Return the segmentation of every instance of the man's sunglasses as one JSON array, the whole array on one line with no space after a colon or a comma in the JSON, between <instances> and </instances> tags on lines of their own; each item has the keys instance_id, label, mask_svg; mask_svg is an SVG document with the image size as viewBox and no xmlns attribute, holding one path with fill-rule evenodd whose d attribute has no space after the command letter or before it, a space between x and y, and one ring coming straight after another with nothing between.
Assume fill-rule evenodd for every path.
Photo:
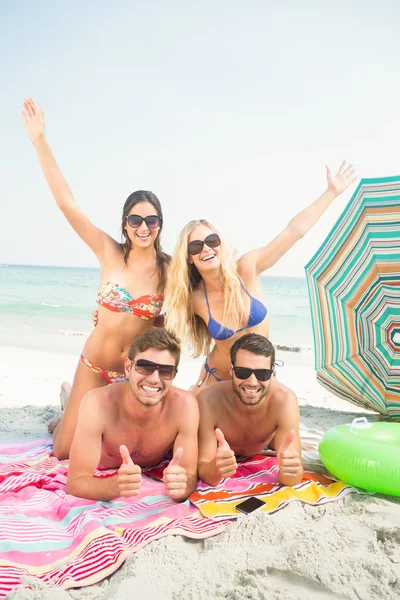
<instances>
[{"instance_id":1,"label":"man's sunglasses","mask_svg":"<svg viewBox=\"0 0 400 600\"><path fill-rule=\"evenodd\" d=\"M198 240L194 240L188 243L188 250L189 254L193 256L199 254L203 249L204 245L206 245L210 248L215 248L221 245L221 240L217 234L214 233L207 236L204 241Z\"/></svg>"},{"instance_id":2,"label":"man's sunglasses","mask_svg":"<svg viewBox=\"0 0 400 600\"><path fill-rule=\"evenodd\" d=\"M269 380L274 373L274 369L252 369L244 367L237 366L231 365L236 377L241 380L247 380L254 373L257 380L264 382Z\"/></svg>"},{"instance_id":3,"label":"man's sunglasses","mask_svg":"<svg viewBox=\"0 0 400 600\"><path fill-rule=\"evenodd\" d=\"M148 376L154 373L155 370L158 370L159 376L163 379L169 380L173 379L176 375L178 371L177 367L173 365L168 365L158 364L144 359L140 359L136 361L130 361L135 368L136 372L142 375Z\"/></svg>"},{"instance_id":4,"label":"man's sunglasses","mask_svg":"<svg viewBox=\"0 0 400 600\"><path fill-rule=\"evenodd\" d=\"M145 221L146 225L149 229L154 229L161 226L161 218L157 215L153 215L145 217L144 218L138 215L133 214L127 216L126 219L130 227L137 228Z\"/></svg>"}]
</instances>

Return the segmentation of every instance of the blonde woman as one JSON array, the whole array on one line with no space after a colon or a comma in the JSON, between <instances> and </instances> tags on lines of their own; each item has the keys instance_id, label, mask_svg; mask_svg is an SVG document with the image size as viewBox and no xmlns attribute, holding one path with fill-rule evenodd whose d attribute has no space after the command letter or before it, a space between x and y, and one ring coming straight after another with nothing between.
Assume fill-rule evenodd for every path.
<instances>
[{"instance_id":1,"label":"blonde woman","mask_svg":"<svg viewBox=\"0 0 400 600\"><path fill-rule=\"evenodd\" d=\"M186 340L193 350L194 356L205 355L206 359L194 390L196 395L202 388L218 381L230 379L230 346L244 333L253 332L269 338L269 321L260 286L260 275L275 264L290 248L312 228L335 198L346 190L356 179L354 167L344 161L335 176L327 166L327 188L317 200L294 217L283 231L265 247L246 253L236 262L214 227L206 220L190 221L182 231L169 269L166 291L167 316L165 326L175 332L181 340Z\"/></svg>"},{"instance_id":2,"label":"blonde woman","mask_svg":"<svg viewBox=\"0 0 400 600\"><path fill-rule=\"evenodd\" d=\"M58 166L45 137L44 115L42 110L38 110L32 98L24 101L23 118L28 136L35 149L43 172L57 205L71 226L97 257L101 271L97 300L99 307L100 323L87 339L78 362L70 395L61 419L52 422L54 455L60 459L68 458L76 427L79 408L83 396L90 390L110 384L126 381L124 362L133 341L155 322L161 311L167 269L170 257L163 252L160 241L163 218L160 202L152 192L136 191L129 196L122 209L121 233L124 243L119 243L94 225L76 203L72 193Z\"/></svg>"}]
</instances>

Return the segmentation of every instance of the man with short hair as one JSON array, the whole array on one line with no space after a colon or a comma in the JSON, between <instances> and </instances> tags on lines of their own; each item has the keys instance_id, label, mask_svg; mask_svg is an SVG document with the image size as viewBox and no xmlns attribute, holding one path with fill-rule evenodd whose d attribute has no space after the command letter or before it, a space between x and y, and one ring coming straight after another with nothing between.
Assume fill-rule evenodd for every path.
<instances>
[{"instance_id":1,"label":"man with short hair","mask_svg":"<svg viewBox=\"0 0 400 600\"><path fill-rule=\"evenodd\" d=\"M299 414L298 401L294 392L278 381L274 376L275 350L271 342L261 335L251 333L238 338L231 348L231 368L232 380L219 382L206 388L197 396L200 410L199 451L198 475L201 480L210 485L216 485L224 478L234 475L237 469L236 456L248 456L261 453L268 445L276 450L279 468L278 481L283 485L293 486L302 480L303 472L299 434Z\"/></svg>"},{"instance_id":2,"label":"man with short hair","mask_svg":"<svg viewBox=\"0 0 400 600\"><path fill-rule=\"evenodd\" d=\"M126 383L116 383L92 390L85 395L80 408L77 427L71 448L67 487L67 493L90 499L108 501L121 496L130 497L139 495L141 481L141 468L158 464L169 449L173 449L173 459L162 475L167 494L176 501L183 501L194 491L197 481L198 444L197 439L199 416L197 401L191 393L172 386L172 381L176 374L180 356L180 345L177 338L163 329L152 327L135 340L125 361L125 372L130 381ZM99 464L102 469L118 468L118 472L113 476L105 478L94 477L94 473Z\"/></svg>"}]
</instances>

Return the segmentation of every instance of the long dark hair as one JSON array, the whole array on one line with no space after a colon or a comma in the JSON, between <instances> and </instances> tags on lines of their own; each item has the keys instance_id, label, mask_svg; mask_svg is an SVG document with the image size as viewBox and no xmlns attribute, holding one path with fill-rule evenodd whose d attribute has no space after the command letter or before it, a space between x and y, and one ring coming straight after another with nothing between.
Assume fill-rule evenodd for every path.
<instances>
[{"instance_id":1,"label":"long dark hair","mask_svg":"<svg viewBox=\"0 0 400 600\"><path fill-rule=\"evenodd\" d=\"M137 204L141 202L149 202L154 207L157 214L161 220L159 232L154 242L154 246L156 253L157 268L159 273L159 289L163 292L166 282L166 266L171 262L171 257L162 250L160 236L163 225L163 215L160 202L155 194L150 191L139 190L132 193L125 202L123 209L121 230L124 241L122 244L124 255L124 262L127 263L128 257L132 247L131 241L125 230L126 224L126 218L129 214L132 208Z\"/></svg>"}]
</instances>

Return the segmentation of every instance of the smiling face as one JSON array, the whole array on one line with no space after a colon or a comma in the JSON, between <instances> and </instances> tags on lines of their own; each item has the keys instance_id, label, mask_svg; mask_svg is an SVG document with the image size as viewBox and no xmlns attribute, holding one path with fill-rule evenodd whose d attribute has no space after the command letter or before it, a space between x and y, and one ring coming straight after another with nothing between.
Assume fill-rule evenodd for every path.
<instances>
[{"instance_id":1,"label":"smiling face","mask_svg":"<svg viewBox=\"0 0 400 600\"><path fill-rule=\"evenodd\" d=\"M232 374L232 378L233 388L236 394L244 405L251 406L258 405L267 394L270 388L272 379L263 382L256 379L254 372L247 380L242 380L237 378L233 370L231 370ZM235 366L245 367L252 369L271 369L271 356L266 357L262 355L257 355L244 349L239 349L236 356L235 362Z\"/></svg>"},{"instance_id":2,"label":"smiling face","mask_svg":"<svg viewBox=\"0 0 400 600\"><path fill-rule=\"evenodd\" d=\"M221 245L215 248L211 248L204 243L201 253L194 255L188 255L190 263L194 264L201 274L207 272L220 268L221 264ZM189 234L188 243L197 240L204 241L207 236L215 233L211 228L203 224L201 224L196 226L194 230Z\"/></svg>"},{"instance_id":3,"label":"smiling face","mask_svg":"<svg viewBox=\"0 0 400 600\"><path fill-rule=\"evenodd\" d=\"M135 228L131 227L126 220L124 229L132 244L132 248L140 248L144 249L152 246L160 231L160 227L153 229L148 227L144 220L139 227ZM145 217L157 215L157 211L151 203L147 201L143 201L135 204L129 211L128 215L137 215L144 218Z\"/></svg>"},{"instance_id":4,"label":"smiling face","mask_svg":"<svg viewBox=\"0 0 400 600\"><path fill-rule=\"evenodd\" d=\"M128 357L125 363L125 370L126 374L129 378L129 383L130 389L135 399L141 404L148 407L155 406L161 402L167 395L171 387L173 379L163 379L160 375L158 370L154 370L150 375L144 375L137 372L135 365ZM151 348L147 350L136 354L133 362L143 359L144 360L153 362L160 365L169 365L176 366L176 360L168 350L159 350L155 348Z\"/></svg>"}]
</instances>

